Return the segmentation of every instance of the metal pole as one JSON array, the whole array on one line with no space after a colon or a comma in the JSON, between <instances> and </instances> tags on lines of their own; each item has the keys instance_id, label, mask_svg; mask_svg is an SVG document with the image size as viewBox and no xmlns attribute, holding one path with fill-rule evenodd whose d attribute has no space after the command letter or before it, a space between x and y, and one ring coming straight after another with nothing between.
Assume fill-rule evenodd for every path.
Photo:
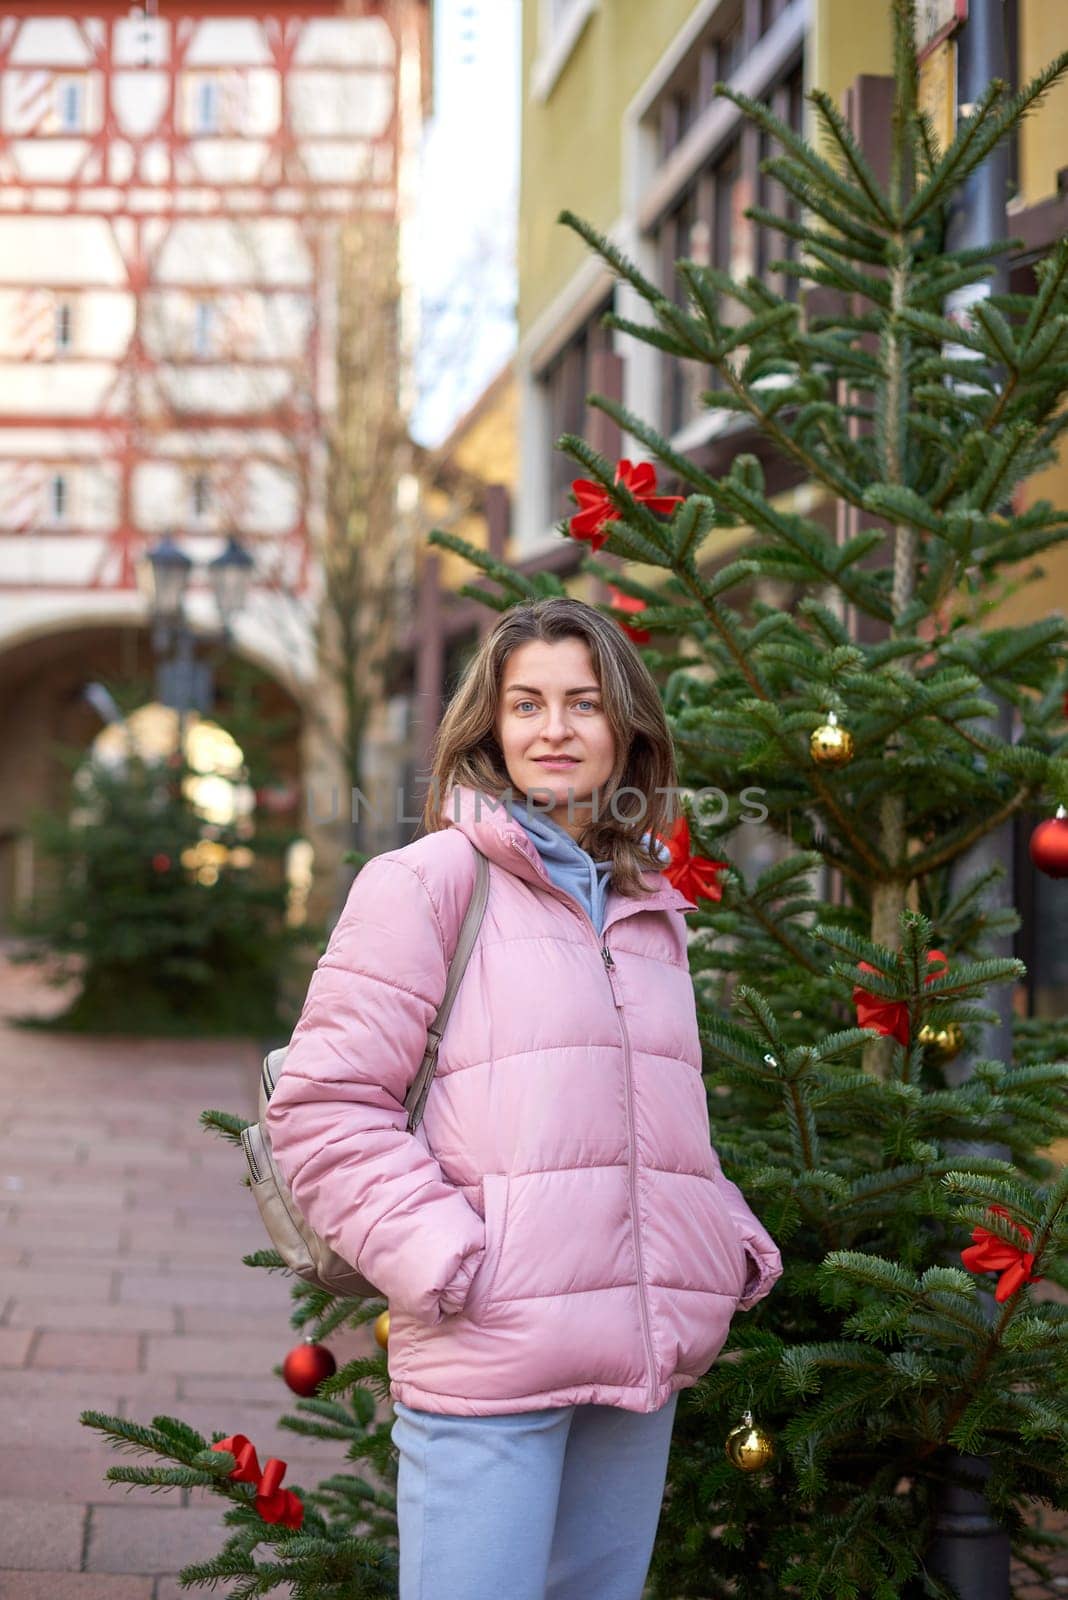
<instances>
[{"instance_id":1,"label":"metal pole","mask_svg":"<svg viewBox=\"0 0 1068 1600\"><path fill-rule=\"evenodd\" d=\"M1010 1600L1010 1535L992 1515L982 1485L991 1468L985 1459L950 1450L944 1459L973 1482L973 1487L945 1486L939 1498L934 1536L926 1558L930 1570L953 1585L965 1600ZM1008 147L1002 142L966 182L950 211L947 242L953 250L983 245L1005 237L1009 170ZM968 16L958 36L958 106L964 111L976 102L992 79L1008 80L1003 0L969 0ZM995 864L1004 874L988 894L994 905L1010 904L1014 899L1012 825L1007 823L984 838L956 863L951 878L959 886ZM946 1067L946 1080L956 1087L972 1075L972 1056L1013 1061L1012 984L1000 986L989 998L1000 1014L997 1023L982 1025L978 1049ZM946 1146L953 1153L1008 1157L1008 1147L996 1142L959 1143ZM990 728L997 738L1010 743L1013 735L1012 707L999 701ZM1008 290L1008 268L1001 262L981 292L1000 293ZM993 941L992 956L1012 956L1011 936ZM996 1305L990 1292L980 1291L980 1303L989 1322Z\"/></svg>"}]
</instances>

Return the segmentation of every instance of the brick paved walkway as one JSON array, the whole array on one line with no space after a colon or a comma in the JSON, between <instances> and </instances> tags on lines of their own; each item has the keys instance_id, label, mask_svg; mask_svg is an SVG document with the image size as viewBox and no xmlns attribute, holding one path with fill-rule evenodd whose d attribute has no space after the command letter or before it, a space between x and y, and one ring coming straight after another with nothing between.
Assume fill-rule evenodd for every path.
<instances>
[{"instance_id":1,"label":"brick paved walkway","mask_svg":"<svg viewBox=\"0 0 1068 1600\"><path fill-rule=\"evenodd\" d=\"M288 1463L285 1482L309 1487L343 1465L344 1445L315 1443L277 1429L277 1418L297 1401L273 1370L298 1338L289 1324L289 1280L245 1267L240 1257L266 1244L238 1151L198 1125L199 1112L208 1107L253 1115L259 1056L251 1043L94 1039L10 1027L5 1017L49 1014L63 1003L29 968L12 966L0 953L0 1213L0 1600L166 1600L211 1590L181 1590L174 1575L185 1564L217 1554L230 1530L222 1524L223 1502L204 1491L152 1491L105 1481L108 1465L149 1463L152 1458L114 1450L76 1420L88 1408L149 1422L161 1411L179 1417L203 1432L246 1433L263 1461L276 1454ZM375 1349L369 1331L330 1340L339 1362Z\"/></svg>"}]
</instances>

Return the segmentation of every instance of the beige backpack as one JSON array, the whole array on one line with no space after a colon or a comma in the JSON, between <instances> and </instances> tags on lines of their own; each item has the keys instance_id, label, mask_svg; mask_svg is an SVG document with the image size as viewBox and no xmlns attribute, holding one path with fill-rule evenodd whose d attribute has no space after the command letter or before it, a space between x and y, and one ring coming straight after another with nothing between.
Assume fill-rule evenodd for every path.
<instances>
[{"instance_id":1,"label":"beige backpack","mask_svg":"<svg viewBox=\"0 0 1068 1600\"><path fill-rule=\"evenodd\" d=\"M260 1122L246 1127L241 1134L252 1190L262 1219L273 1244L288 1268L299 1278L336 1296L347 1298L386 1298L351 1264L343 1260L305 1221L274 1161L265 1120L268 1102L284 1067L288 1046L272 1050L263 1061L259 1095ZM419 1125L436 1066L438 1047L482 921L488 895L489 875L487 858L476 848L476 882L449 968L445 993L429 1031L422 1063L405 1097L408 1133Z\"/></svg>"}]
</instances>

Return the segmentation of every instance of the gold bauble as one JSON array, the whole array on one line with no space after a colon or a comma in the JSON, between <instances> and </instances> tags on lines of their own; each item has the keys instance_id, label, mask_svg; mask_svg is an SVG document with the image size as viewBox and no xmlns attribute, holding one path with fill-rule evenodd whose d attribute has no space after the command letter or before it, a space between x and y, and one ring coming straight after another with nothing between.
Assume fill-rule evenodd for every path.
<instances>
[{"instance_id":1,"label":"gold bauble","mask_svg":"<svg viewBox=\"0 0 1068 1600\"><path fill-rule=\"evenodd\" d=\"M374 1336L379 1346L383 1349L388 1349L388 1343L390 1319L389 1311L385 1310L377 1317L373 1325Z\"/></svg>"},{"instance_id":2,"label":"gold bauble","mask_svg":"<svg viewBox=\"0 0 1068 1600\"><path fill-rule=\"evenodd\" d=\"M725 1442L725 1454L736 1469L743 1472L754 1472L760 1470L771 1462L775 1454L774 1444L770 1435L754 1422L751 1411L746 1411L741 1422L730 1431Z\"/></svg>"},{"instance_id":3,"label":"gold bauble","mask_svg":"<svg viewBox=\"0 0 1068 1600\"><path fill-rule=\"evenodd\" d=\"M926 1024L918 1031L917 1040L937 1062L948 1062L958 1056L965 1043L964 1034L960 1025L953 1021L941 1027L936 1027Z\"/></svg>"},{"instance_id":4,"label":"gold bauble","mask_svg":"<svg viewBox=\"0 0 1068 1600\"><path fill-rule=\"evenodd\" d=\"M810 751L813 759L819 766L840 767L851 761L854 751L854 741L851 732L846 728L839 725L835 713L830 713L827 722L814 730L810 737Z\"/></svg>"}]
</instances>

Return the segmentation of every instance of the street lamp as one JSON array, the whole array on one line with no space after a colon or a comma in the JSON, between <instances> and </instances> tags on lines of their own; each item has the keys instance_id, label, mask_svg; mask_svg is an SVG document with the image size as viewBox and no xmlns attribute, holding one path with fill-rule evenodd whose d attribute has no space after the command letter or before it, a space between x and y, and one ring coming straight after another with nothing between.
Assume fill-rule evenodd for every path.
<instances>
[{"instance_id":1,"label":"street lamp","mask_svg":"<svg viewBox=\"0 0 1068 1600\"><path fill-rule=\"evenodd\" d=\"M184 747L185 719L190 709L205 713L211 710L214 696L214 676L211 661L196 659L196 636L186 616L184 603L194 568L206 566L220 624L211 642L225 643L229 638L234 617L244 606L255 561L233 534L220 554L207 563L197 563L181 549L169 531L145 556L150 576L149 594L153 620L152 642L156 660L156 699L178 712L179 750Z\"/></svg>"},{"instance_id":2,"label":"street lamp","mask_svg":"<svg viewBox=\"0 0 1068 1600\"><path fill-rule=\"evenodd\" d=\"M166 624L177 620L181 617L183 601L194 562L175 542L169 532L147 554L152 579L151 600L154 615L157 620Z\"/></svg>"},{"instance_id":3,"label":"street lamp","mask_svg":"<svg viewBox=\"0 0 1068 1600\"><path fill-rule=\"evenodd\" d=\"M254 565L253 558L232 534L223 552L208 563L208 569L224 633L228 632L231 619L244 607Z\"/></svg>"}]
</instances>

